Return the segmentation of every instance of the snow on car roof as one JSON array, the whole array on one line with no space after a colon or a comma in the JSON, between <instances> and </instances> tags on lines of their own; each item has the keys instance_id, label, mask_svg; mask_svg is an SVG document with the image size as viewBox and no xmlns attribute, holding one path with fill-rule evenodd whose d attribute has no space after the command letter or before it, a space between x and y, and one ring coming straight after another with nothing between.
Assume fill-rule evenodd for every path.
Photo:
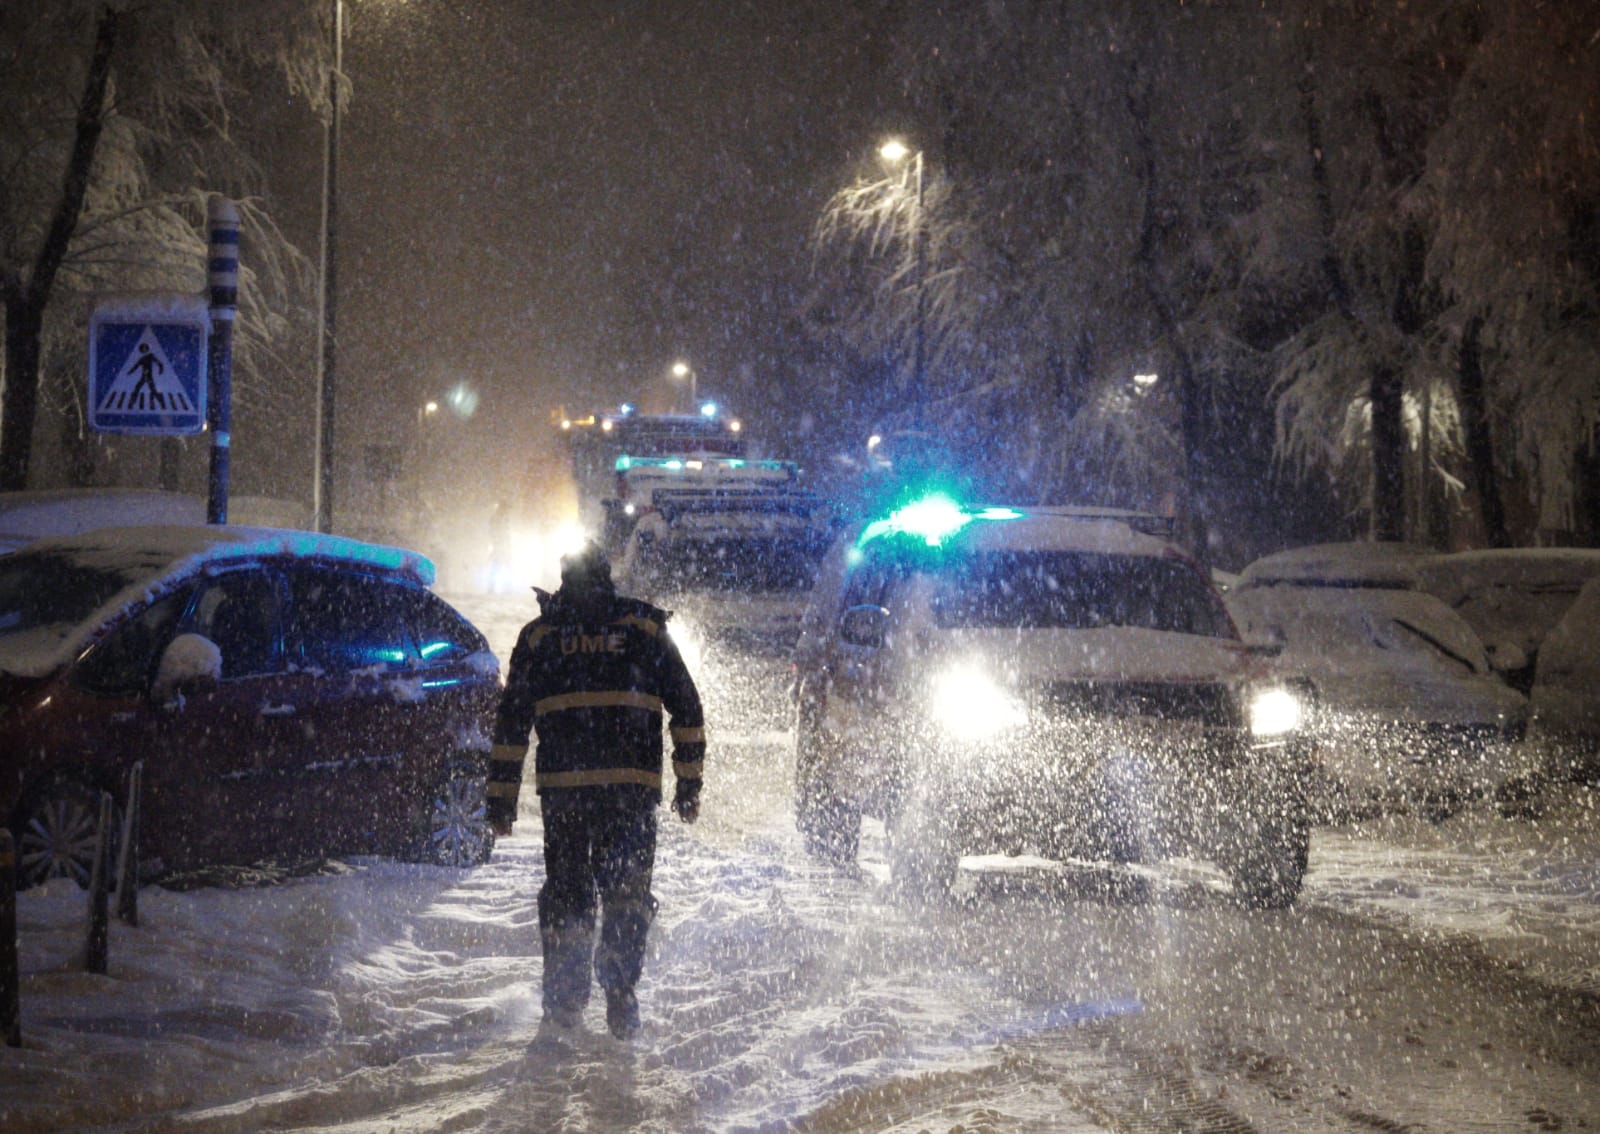
<instances>
[{"instance_id":1,"label":"snow on car roof","mask_svg":"<svg viewBox=\"0 0 1600 1134\"><path fill-rule=\"evenodd\" d=\"M433 562L415 551L320 533L288 529L215 525L154 525L97 530L36 541L15 556L47 554L87 567L112 573L127 582L109 599L76 624L51 627L48 633L28 635L29 646L8 641L0 658L0 669L23 676L41 676L72 659L102 625L127 606L149 599L163 579L187 576L212 565L277 556L330 559L402 575L422 585L432 585L436 576Z\"/></svg>"},{"instance_id":2,"label":"snow on car roof","mask_svg":"<svg viewBox=\"0 0 1600 1134\"><path fill-rule=\"evenodd\" d=\"M1498 587L1534 591L1548 590L1575 593L1588 578L1600 577L1600 548L1547 547L1529 548L1478 549L1438 555L1420 564L1418 568L1422 586L1455 605L1475 592Z\"/></svg>"},{"instance_id":3,"label":"snow on car roof","mask_svg":"<svg viewBox=\"0 0 1600 1134\"><path fill-rule=\"evenodd\" d=\"M0 491L0 552L15 550L41 538L59 537L111 526L204 524L208 505L203 495L150 489L111 487L107 488ZM229 500L229 514L239 526L299 527L309 521L303 504L269 497L234 494Z\"/></svg>"},{"instance_id":4,"label":"snow on car roof","mask_svg":"<svg viewBox=\"0 0 1600 1134\"><path fill-rule=\"evenodd\" d=\"M1413 589L1419 586L1419 565L1436 554L1428 548L1401 542L1352 541L1313 545L1285 550L1264 556L1247 565L1240 574L1236 589L1278 585L1341 587L1373 587Z\"/></svg>"},{"instance_id":5,"label":"snow on car roof","mask_svg":"<svg viewBox=\"0 0 1600 1134\"><path fill-rule=\"evenodd\" d=\"M1023 511L1017 519L982 520L969 526L956 537L962 544L980 550L1091 551L1112 554L1160 556L1173 552L1173 545L1164 539L1135 530L1125 520Z\"/></svg>"},{"instance_id":6,"label":"snow on car roof","mask_svg":"<svg viewBox=\"0 0 1600 1134\"><path fill-rule=\"evenodd\" d=\"M1134 513L1112 517L1102 513L1074 514L1064 509L987 506L969 513L970 518L941 540L949 545L984 551L1091 551L1113 554L1144 555L1166 555L1176 550L1169 541L1129 526Z\"/></svg>"}]
</instances>

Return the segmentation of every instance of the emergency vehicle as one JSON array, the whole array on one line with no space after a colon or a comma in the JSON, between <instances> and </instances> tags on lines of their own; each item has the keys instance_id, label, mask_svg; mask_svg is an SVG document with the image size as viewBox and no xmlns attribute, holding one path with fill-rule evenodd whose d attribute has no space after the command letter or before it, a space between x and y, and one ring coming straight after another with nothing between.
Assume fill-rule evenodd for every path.
<instances>
[{"instance_id":1,"label":"emergency vehicle","mask_svg":"<svg viewBox=\"0 0 1600 1134\"><path fill-rule=\"evenodd\" d=\"M579 505L579 520L613 555L619 552L639 517L654 507L654 495L661 490L686 491L720 499L792 489L798 480L798 466L792 462L749 459L741 421L719 413L709 402L701 414L640 414L627 404L613 412L559 419L559 427L568 444Z\"/></svg>"}]
</instances>

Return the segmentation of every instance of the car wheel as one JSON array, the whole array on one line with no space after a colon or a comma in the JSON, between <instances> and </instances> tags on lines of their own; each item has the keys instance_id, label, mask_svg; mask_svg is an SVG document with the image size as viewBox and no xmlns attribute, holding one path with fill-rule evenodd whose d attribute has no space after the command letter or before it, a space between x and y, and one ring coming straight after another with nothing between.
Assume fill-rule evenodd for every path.
<instances>
[{"instance_id":1,"label":"car wheel","mask_svg":"<svg viewBox=\"0 0 1600 1134\"><path fill-rule=\"evenodd\" d=\"M489 859L496 838L487 816L487 771L481 761L457 760L450 763L427 796L421 820L422 826L418 857L420 861L451 867L466 867L480 865Z\"/></svg>"},{"instance_id":2,"label":"car wheel","mask_svg":"<svg viewBox=\"0 0 1600 1134\"><path fill-rule=\"evenodd\" d=\"M18 889L31 887L59 877L73 878L81 887L87 888L92 878L100 811L100 791L78 779L64 776L53 779L37 788L18 812L19 818L15 826ZM115 862L117 836L120 830L120 807L112 806L110 861Z\"/></svg>"},{"instance_id":3,"label":"car wheel","mask_svg":"<svg viewBox=\"0 0 1600 1134\"><path fill-rule=\"evenodd\" d=\"M1279 909L1291 907L1299 896L1308 864L1310 837L1310 824L1302 808L1295 808L1296 813L1268 818L1257 824L1254 841L1240 847L1231 874L1235 892L1249 907L1261 909Z\"/></svg>"},{"instance_id":4,"label":"car wheel","mask_svg":"<svg viewBox=\"0 0 1600 1134\"><path fill-rule=\"evenodd\" d=\"M823 767L826 762L823 739L803 713L797 731L796 776L796 822L808 854L826 862L846 865L855 863L858 854L862 815L860 805L839 796L832 790Z\"/></svg>"}]
</instances>

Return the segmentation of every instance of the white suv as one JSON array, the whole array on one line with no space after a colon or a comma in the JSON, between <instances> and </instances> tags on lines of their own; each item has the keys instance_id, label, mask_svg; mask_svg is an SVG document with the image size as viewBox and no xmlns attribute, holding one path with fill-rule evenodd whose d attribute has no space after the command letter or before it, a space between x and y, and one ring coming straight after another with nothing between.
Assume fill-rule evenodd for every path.
<instances>
[{"instance_id":1,"label":"white suv","mask_svg":"<svg viewBox=\"0 0 1600 1134\"><path fill-rule=\"evenodd\" d=\"M1297 898L1306 868L1310 825L1305 796L1309 766L1298 740L1298 704L1293 691L1264 678L1259 653L1242 642L1221 600L1200 569L1158 532L1159 517L1068 508L964 508L935 496L847 532L826 559L797 649L797 821L811 852L853 861L863 813L885 821L895 882L923 895L949 888L962 854L995 851L1126 862L1175 855L1213 860L1252 905L1287 906Z\"/></svg>"}]
</instances>

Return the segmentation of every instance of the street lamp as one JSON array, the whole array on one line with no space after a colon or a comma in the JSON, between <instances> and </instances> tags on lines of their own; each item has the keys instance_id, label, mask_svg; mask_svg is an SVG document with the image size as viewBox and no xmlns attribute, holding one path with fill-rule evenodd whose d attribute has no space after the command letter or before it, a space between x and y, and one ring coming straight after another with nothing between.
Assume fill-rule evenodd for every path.
<instances>
[{"instance_id":1,"label":"street lamp","mask_svg":"<svg viewBox=\"0 0 1600 1134\"><path fill-rule=\"evenodd\" d=\"M328 76L330 111L326 127L322 222L322 257L319 296L320 314L320 359L317 377L318 397L316 416L317 430L314 460L313 509L317 531L332 532L334 465L334 423L337 340L336 332L337 264L335 249L337 226L339 137L341 113L340 85L342 74L343 0L332 0L333 67Z\"/></svg>"},{"instance_id":2,"label":"street lamp","mask_svg":"<svg viewBox=\"0 0 1600 1134\"><path fill-rule=\"evenodd\" d=\"M697 376L693 367L685 361L677 361L672 368L672 374L680 380L688 378L690 411L693 412L697 399Z\"/></svg>"},{"instance_id":3,"label":"street lamp","mask_svg":"<svg viewBox=\"0 0 1600 1134\"><path fill-rule=\"evenodd\" d=\"M879 147L879 156L893 167L910 160L915 178L915 210L912 223L915 301L914 362L910 397L913 429L921 426L923 391L925 379L925 332L926 298L925 255L926 229L924 214L924 154L920 149L914 153L899 139L890 139Z\"/></svg>"}]
</instances>

